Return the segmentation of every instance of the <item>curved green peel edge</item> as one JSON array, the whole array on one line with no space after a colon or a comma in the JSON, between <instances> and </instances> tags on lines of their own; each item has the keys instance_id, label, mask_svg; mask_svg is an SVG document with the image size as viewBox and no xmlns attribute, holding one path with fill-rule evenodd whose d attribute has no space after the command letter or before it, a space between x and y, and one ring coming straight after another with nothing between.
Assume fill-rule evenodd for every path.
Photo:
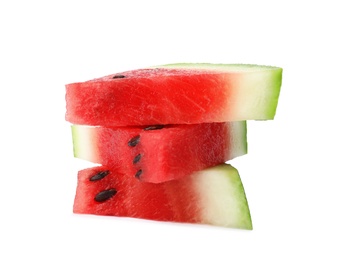
<instances>
[{"instance_id":1,"label":"curved green peel edge","mask_svg":"<svg viewBox=\"0 0 347 260\"><path fill-rule=\"evenodd\" d=\"M235 227L237 228L249 230L253 230L253 227L251 215L248 202L243 184L238 171L236 168L228 164L222 164L214 167L213 166L214 170L215 170L224 172L230 184L234 189L237 193L233 195L237 195L234 197L237 202L241 212L239 216L241 217L238 222L238 226Z\"/></svg>"}]
</instances>

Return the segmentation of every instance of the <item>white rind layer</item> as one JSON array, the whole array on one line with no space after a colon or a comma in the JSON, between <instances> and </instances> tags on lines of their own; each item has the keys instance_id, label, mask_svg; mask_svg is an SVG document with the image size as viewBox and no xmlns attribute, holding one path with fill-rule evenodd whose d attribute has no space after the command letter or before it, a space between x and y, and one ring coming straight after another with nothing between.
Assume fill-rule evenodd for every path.
<instances>
[{"instance_id":1,"label":"white rind layer","mask_svg":"<svg viewBox=\"0 0 347 260\"><path fill-rule=\"evenodd\" d=\"M247 148L248 150L247 141L247 125L246 121L239 121L235 122L231 122L229 123L230 129L230 134L231 154L231 158L233 158L247 154Z\"/></svg>"},{"instance_id":2,"label":"white rind layer","mask_svg":"<svg viewBox=\"0 0 347 260\"><path fill-rule=\"evenodd\" d=\"M94 162L99 158L98 150L96 144L96 139L94 126L78 125L71 125L73 143L74 157L79 158L87 161Z\"/></svg>"},{"instance_id":3,"label":"white rind layer","mask_svg":"<svg viewBox=\"0 0 347 260\"><path fill-rule=\"evenodd\" d=\"M281 70L267 70L263 71L255 71L239 77L236 91L237 99L229 99L229 107L234 108L230 110L230 117L234 116L235 120L250 120L254 118L260 119L274 118L279 96L279 91L281 84ZM233 76L230 76L230 81L235 80Z\"/></svg>"},{"instance_id":4,"label":"white rind layer","mask_svg":"<svg viewBox=\"0 0 347 260\"><path fill-rule=\"evenodd\" d=\"M206 224L244 229L252 229L252 222L247 200L241 179L236 169L227 163L198 172L199 174L194 175L194 183L197 196L200 200L202 222Z\"/></svg>"}]
</instances>

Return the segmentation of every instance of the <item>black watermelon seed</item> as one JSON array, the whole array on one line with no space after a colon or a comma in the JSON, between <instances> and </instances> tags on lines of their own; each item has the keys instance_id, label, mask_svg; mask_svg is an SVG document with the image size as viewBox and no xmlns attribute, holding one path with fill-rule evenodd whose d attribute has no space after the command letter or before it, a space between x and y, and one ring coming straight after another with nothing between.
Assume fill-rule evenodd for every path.
<instances>
[{"instance_id":1,"label":"black watermelon seed","mask_svg":"<svg viewBox=\"0 0 347 260\"><path fill-rule=\"evenodd\" d=\"M112 78L114 79L119 78L125 78L125 76L120 74L116 75L115 74Z\"/></svg>"},{"instance_id":2,"label":"black watermelon seed","mask_svg":"<svg viewBox=\"0 0 347 260\"><path fill-rule=\"evenodd\" d=\"M135 175L136 178L139 179L140 179L140 175L141 176L143 172L140 168L140 171L139 169Z\"/></svg>"},{"instance_id":3,"label":"black watermelon seed","mask_svg":"<svg viewBox=\"0 0 347 260\"><path fill-rule=\"evenodd\" d=\"M92 181L97 181L102 179L109 174L109 171L107 170L99 172L98 173L92 176L91 176L89 180Z\"/></svg>"},{"instance_id":4,"label":"black watermelon seed","mask_svg":"<svg viewBox=\"0 0 347 260\"><path fill-rule=\"evenodd\" d=\"M95 196L94 200L98 202L103 202L109 199L114 196L117 192L115 189L107 189L109 190L105 190L100 192Z\"/></svg>"},{"instance_id":5,"label":"black watermelon seed","mask_svg":"<svg viewBox=\"0 0 347 260\"><path fill-rule=\"evenodd\" d=\"M140 136L138 135L134 137L128 142L128 144L130 147L134 147L138 144L140 140Z\"/></svg>"},{"instance_id":6,"label":"black watermelon seed","mask_svg":"<svg viewBox=\"0 0 347 260\"><path fill-rule=\"evenodd\" d=\"M164 125L152 125L154 126L149 126L143 129L146 131L151 130L156 130L164 128Z\"/></svg>"},{"instance_id":7,"label":"black watermelon seed","mask_svg":"<svg viewBox=\"0 0 347 260\"><path fill-rule=\"evenodd\" d=\"M139 162L142 156L143 155L139 154L138 155L137 154L133 160L133 164L135 164Z\"/></svg>"}]
</instances>

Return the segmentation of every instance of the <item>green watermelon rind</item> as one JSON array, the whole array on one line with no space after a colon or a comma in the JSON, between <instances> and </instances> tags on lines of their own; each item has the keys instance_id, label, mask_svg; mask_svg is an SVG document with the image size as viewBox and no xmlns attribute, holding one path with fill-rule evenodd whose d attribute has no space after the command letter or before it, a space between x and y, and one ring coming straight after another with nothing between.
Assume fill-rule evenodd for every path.
<instances>
[{"instance_id":1,"label":"green watermelon rind","mask_svg":"<svg viewBox=\"0 0 347 260\"><path fill-rule=\"evenodd\" d=\"M232 127L231 131L233 131L232 135L234 139L233 141L234 143L233 148L234 146L233 152L233 158L244 155L248 153L247 131L247 121L239 121L239 124L233 124Z\"/></svg>"},{"instance_id":2,"label":"green watermelon rind","mask_svg":"<svg viewBox=\"0 0 347 260\"><path fill-rule=\"evenodd\" d=\"M238 172L235 167L230 166L234 169L230 169L230 171L233 170L235 174L230 174L229 176L229 180L235 187L236 185L236 190L237 192L235 197L234 198L237 202L239 206L241 212L243 213L240 219L239 218L239 223L238 227L241 228L252 230L253 228L251 215L249 207L249 204L247 199L245 190L240 176Z\"/></svg>"},{"instance_id":3,"label":"green watermelon rind","mask_svg":"<svg viewBox=\"0 0 347 260\"><path fill-rule=\"evenodd\" d=\"M243 184L239 174L238 170L229 164L220 164L220 165L203 170L199 172L199 176L195 175L191 176L195 178L196 188L201 195L203 208L202 209L203 223L212 225L230 227L249 230L253 229L252 220L248 202Z\"/></svg>"},{"instance_id":4,"label":"green watermelon rind","mask_svg":"<svg viewBox=\"0 0 347 260\"><path fill-rule=\"evenodd\" d=\"M73 146L73 154L75 158L78 158L95 163L98 158L96 158L96 154L94 144L95 141L92 135L92 131L87 131L93 127L89 126L71 125L72 138Z\"/></svg>"},{"instance_id":5,"label":"green watermelon rind","mask_svg":"<svg viewBox=\"0 0 347 260\"><path fill-rule=\"evenodd\" d=\"M82 151L82 144L78 141L82 138L80 136L81 134L79 130L80 128L76 126L72 125L71 128L72 137L73 147L73 153L74 157L78 158L80 155Z\"/></svg>"}]
</instances>

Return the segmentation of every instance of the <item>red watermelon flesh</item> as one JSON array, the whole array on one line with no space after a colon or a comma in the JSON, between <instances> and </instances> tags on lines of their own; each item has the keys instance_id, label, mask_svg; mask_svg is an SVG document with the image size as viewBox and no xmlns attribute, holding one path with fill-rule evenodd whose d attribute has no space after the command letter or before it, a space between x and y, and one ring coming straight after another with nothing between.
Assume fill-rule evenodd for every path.
<instances>
[{"instance_id":1,"label":"red watermelon flesh","mask_svg":"<svg viewBox=\"0 0 347 260\"><path fill-rule=\"evenodd\" d=\"M123 72L84 82L74 83L66 85L66 120L74 124L112 126L129 126L165 124L189 124L209 122L218 122L237 121L253 119L273 119L275 114L280 90L282 75L282 69L277 67L235 64L230 65L220 64L173 64L156 67Z\"/></svg>"},{"instance_id":2,"label":"red watermelon flesh","mask_svg":"<svg viewBox=\"0 0 347 260\"><path fill-rule=\"evenodd\" d=\"M247 201L241 180L236 169L229 165L223 164L190 175L180 179L157 184L136 181L136 179L104 166L97 167L81 170L78 174L78 184L73 209L74 213L103 215L146 219L150 220L205 224L246 229L253 229Z\"/></svg>"},{"instance_id":3,"label":"red watermelon flesh","mask_svg":"<svg viewBox=\"0 0 347 260\"><path fill-rule=\"evenodd\" d=\"M200 170L223 163L247 152L246 127L246 121L236 121L238 122L216 123L209 123L186 125L164 125L151 126L143 128L137 127L100 127L73 125L72 128L75 157L117 169L124 174L128 174L132 177L136 177L142 181L157 183L179 178Z\"/></svg>"}]
</instances>

